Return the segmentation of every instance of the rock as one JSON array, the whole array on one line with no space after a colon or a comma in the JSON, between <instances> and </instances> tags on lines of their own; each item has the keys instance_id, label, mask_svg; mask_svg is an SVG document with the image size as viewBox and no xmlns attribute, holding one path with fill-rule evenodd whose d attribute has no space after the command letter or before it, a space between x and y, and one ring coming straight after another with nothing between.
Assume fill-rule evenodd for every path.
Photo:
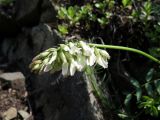
<instances>
[{"instance_id":1,"label":"rock","mask_svg":"<svg viewBox=\"0 0 160 120\"><path fill-rule=\"evenodd\" d=\"M34 48L34 50L33 50L35 55L39 53L39 52L44 50L50 47L52 47L57 44L61 42L63 40L60 40L60 38L55 31L52 31L51 27L46 24L41 24L39 25L35 27L34 26L31 32L32 40Z\"/></svg>"},{"instance_id":2,"label":"rock","mask_svg":"<svg viewBox=\"0 0 160 120\"><path fill-rule=\"evenodd\" d=\"M15 17L16 15L16 20L22 25L33 25L38 24L40 14L39 11L40 13L39 9L39 5L41 0L31 0L33 1L29 0L16 0L16 5L15 3L16 8L15 13L16 13Z\"/></svg>"},{"instance_id":3,"label":"rock","mask_svg":"<svg viewBox=\"0 0 160 120\"><path fill-rule=\"evenodd\" d=\"M10 108L6 111L7 112L2 113L2 116L3 120L10 120L16 117L17 117L17 109L13 107L12 107Z\"/></svg>"},{"instance_id":4,"label":"rock","mask_svg":"<svg viewBox=\"0 0 160 120\"><path fill-rule=\"evenodd\" d=\"M24 120L28 120L31 116L29 113L23 110L19 110L18 112L23 119Z\"/></svg>"},{"instance_id":5,"label":"rock","mask_svg":"<svg viewBox=\"0 0 160 120\"><path fill-rule=\"evenodd\" d=\"M94 117L97 111L92 111L91 108L93 103L91 102L89 93L87 87L86 79L84 77L83 73L77 73L72 77L63 78L60 72L54 74L50 74L46 73L41 75L36 75L30 72L28 67L33 57L39 53L51 47L56 46L63 41L56 32L51 29L51 27L46 24L41 24L30 29L22 31L21 35L17 36L15 46L10 50L10 46L6 51L10 51L10 53L6 52L9 56L8 58L10 62L17 65L19 69L26 77L26 87L28 94L28 99L33 110L34 120L99 120L95 117Z\"/></svg>"},{"instance_id":6,"label":"rock","mask_svg":"<svg viewBox=\"0 0 160 120\"><path fill-rule=\"evenodd\" d=\"M10 35L14 35L18 32L19 28L17 23L11 16L7 16L4 12L3 14L0 10L0 35L6 36Z\"/></svg>"},{"instance_id":7,"label":"rock","mask_svg":"<svg viewBox=\"0 0 160 120\"><path fill-rule=\"evenodd\" d=\"M25 79L24 75L20 72L15 72L11 73L4 73L0 75L0 78L10 81L19 80L17 79L21 80L24 80Z\"/></svg>"},{"instance_id":8,"label":"rock","mask_svg":"<svg viewBox=\"0 0 160 120\"><path fill-rule=\"evenodd\" d=\"M15 72L11 73L4 73L0 75L0 78L6 80L2 82L4 82L4 84L8 83L12 89L19 90L23 92L25 89L25 80L24 82L25 78L24 75L20 72Z\"/></svg>"},{"instance_id":9,"label":"rock","mask_svg":"<svg viewBox=\"0 0 160 120\"><path fill-rule=\"evenodd\" d=\"M42 13L41 11L40 22L43 23L51 23L56 22L56 12L54 8L54 4L52 0L43 0L41 7Z\"/></svg>"}]
</instances>

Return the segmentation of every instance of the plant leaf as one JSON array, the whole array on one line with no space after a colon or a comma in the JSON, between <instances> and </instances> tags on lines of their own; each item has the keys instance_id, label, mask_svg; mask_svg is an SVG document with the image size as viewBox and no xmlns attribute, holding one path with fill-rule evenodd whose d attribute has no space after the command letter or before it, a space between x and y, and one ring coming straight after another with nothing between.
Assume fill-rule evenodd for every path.
<instances>
[{"instance_id":1,"label":"plant leaf","mask_svg":"<svg viewBox=\"0 0 160 120\"><path fill-rule=\"evenodd\" d=\"M132 94L128 93L130 94L127 94L127 95L124 102L125 106L128 106L130 102L130 101L132 98Z\"/></svg>"},{"instance_id":2,"label":"plant leaf","mask_svg":"<svg viewBox=\"0 0 160 120\"><path fill-rule=\"evenodd\" d=\"M64 35L68 34L68 28L67 30L68 27L64 25L58 25L58 30Z\"/></svg>"},{"instance_id":3,"label":"plant leaf","mask_svg":"<svg viewBox=\"0 0 160 120\"><path fill-rule=\"evenodd\" d=\"M150 110L152 116L153 116L157 117L158 115L158 109L154 106L152 106L151 108L151 112Z\"/></svg>"},{"instance_id":4,"label":"plant leaf","mask_svg":"<svg viewBox=\"0 0 160 120\"><path fill-rule=\"evenodd\" d=\"M133 79L129 82L131 82L131 84L137 88L140 88L140 84L137 80Z\"/></svg>"},{"instance_id":5,"label":"plant leaf","mask_svg":"<svg viewBox=\"0 0 160 120\"><path fill-rule=\"evenodd\" d=\"M142 94L142 89L140 88L136 88L136 93L137 101L140 101Z\"/></svg>"},{"instance_id":6,"label":"plant leaf","mask_svg":"<svg viewBox=\"0 0 160 120\"><path fill-rule=\"evenodd\" d=\"M146 81L149 82L153 77L154 69L152 67L148 72L146 76Z\"/></svg>"},{"instance_id":7,"label":"plant leaf","mask_svg":"<svg viewBox=\"0 0 160 120\"><path fill-rule=\"evenodd\" d=\"M67 17L72 18L75 16L75 10L71 5L68 9L68 14L69 16Z\"/></svg>"},{"instance_id":8,"label":"plant leaf","mask_svg":"<svg viewBox=\"0 0 160 120\"><path fill-rule=\"evenodd\" d=\"M122 3L124 7L125 7L131 4L131 0L122 0Z\"/></svg>"},{"instance_id":9,"label":"plant leaf","mask_svg":"<svg viewBox=\"0 0 160 120\"><path fill-rule=\"evenodd\" d=\"M146 83L145 86L146 90L148 95L153 96L153 92L152 85L148 83Z\"/></svg>"}]
</instances>

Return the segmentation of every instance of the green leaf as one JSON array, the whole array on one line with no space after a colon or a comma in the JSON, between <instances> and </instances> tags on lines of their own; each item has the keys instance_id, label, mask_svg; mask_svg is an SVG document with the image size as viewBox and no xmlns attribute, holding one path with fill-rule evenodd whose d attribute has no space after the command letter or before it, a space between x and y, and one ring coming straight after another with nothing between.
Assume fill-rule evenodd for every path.
<instances>
[{"instance_id":1,"label":"green leaf","mask_svg":"<svg viewBox=\"0 0 160 120\"><path fill-rule=\"evenodd\" d=\"M64 25L58 25L58 30L64 35L68 34L68 27Z\"/></svg>"},{"instance_id":2,"label":"green leaf","mask_svg":"<svg viewBox=\"0 0 160 120\"><path fill-rule=\"evenodd\" d=\"M144 3L144 9L146 13L147 11L148 16L151 12L151 10L152 6L150 0L148 0L148 1Z\"/></svg>"},{"instance_id":3,"label":"green leaf","mask_svg":"<svg viewBox=\"0 0 160 120\"><path fill-rule=\"evenodd\" d=\"M124 7L126 7L131 4L131 0L122 0L122 3Z\"/></svg>"},{"instance_id":4,"label":"green leaf","mask_svg":"<svg viewBox=\"0 0 160 120\"><path fill-rule=\"evenodd\" d=\"M131 84L137 88L140 88L140 84L137 80L133 79L129 82L131 82Z\"/></svg>"},{"instance_id":5,"label":"green leaf","mask_svg":"<svg viewBox=\"0 0 160 120\"><path fill-rule=\"evenodd\" d=\"M146 76L146 81L149 82L153 77L154 69L152 67L148 72Z\"/></svg>"},{"instance_id":6,"label":"green leaf","mask_svg":"<svg viewBox=\"0 0 160 120\"><path fill-rule=\"evenodd\" d=\"M130 102L130 101L132 98L132 94L129 93L126 97L124 102L125 106L128 106Z\"/></svg>"},{"instance_id":7,"label":"green leaf","mask_svg":"<svg viewBox=\"0 0 160 120\"><path fill-rule=\"evenodd\" d=\"M142 89L140 88L136 88L136 93L137 101L140 101L142 94Z\"/></svg>"},{"instance_id":8,"label":"green leaf","mask_svg":"<svg viewBox=\"0 0 160 120\"><path fill-rule=\"evenodd\" d=\"M67 13L68 11L68 17L71 19L74 17L76 12L75 11L74 7L71 6L69 7Z\"/></svg>"},{"instance_id":9,"label":"green leaf","mask_svg":"<svg viewBox=\"0 0 160 120\"><path fill-rule=\"evenodd\" d=\"M152 106L150 112L152 113L149 113L153 116L157 117L158 115L158 109L154 106Z\"/></svg>"},{"instance_id":10,"label":"green leaf","mask_svg":"<svg viewBox=\"0 0 160 120\"><path fill-rule=\"evenodd\" d=\"M60 7L60 9L58 11L58 18L61 19L65 19L67 14L67 12L66 8L62 7Z\"/></svg>"},{"instance_id":11,"label":"green leaf","mask_svg":"<svg viewBox=\"0 0 160 120\"><path fill-rule=\"evenodd\" d=\"M154 82L156 89L160 96L160 79L157 80L154 81Z\"/></svg>"},{"instance_id":12,"label":"green leaf","mask_svg":"<svg viewBox=\"0 0 160 120\"><path fill-rule=\"evenodd\" d=\"M97 20L101 25L105 25L108 24L109 20L108 22L107 18L103 17L102 18L98 18Z\"/></svg>"},{"instance_id":13,"label":"green leaf","mask_svg":"<svg viewBox=\"0 0 160 120\"><path fill-rule=\"evenodd\" d=\"M145 87L147 91L147 94L151 96L153 96L153 92L152 85L148 83L147 84L146 82Z\"/></svg>"},{"instance_id":14,"label":"green leaf","mask_svg":"<svg viewBox=\"0 0 160 120\"><path fill-rule=\"evenodd\" d=\"M105 4L101 3L96 3L95 6L96 8L103 9L105 6Z\"/></svg>"}]
</instances>

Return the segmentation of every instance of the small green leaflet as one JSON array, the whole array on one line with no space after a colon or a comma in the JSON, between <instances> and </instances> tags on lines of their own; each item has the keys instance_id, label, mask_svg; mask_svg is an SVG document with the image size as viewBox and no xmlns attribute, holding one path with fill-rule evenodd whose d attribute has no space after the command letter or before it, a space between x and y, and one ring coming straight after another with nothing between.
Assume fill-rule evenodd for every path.
<instances>
[{"instance_id":1,"label":"small green leaflet","mask_svg":"<svg viewBox=\"0 0 160 120\"><path fill-rule=\"evenodd\" d=\"M148 83L146 83L145 86L146 90L148 95L153 96L153 92L152 85Z\"/></svg>"},{"instance_id":2,"label":"small green leaflet","mask_svg":"<svg viewBox=\"0 0 160 120\"><path fill-rule=\"evenodd\" d=\"M131 0L122 0L122 3L124 7L126 7L131 4Z\"/></svg>"},{"instance_id":3,"label":"small green leaflet","mask_svg":"<svg viewBox=\"0 0 160 120\"><path fill-rule=\"evenodd\" d=\"M130 101L132 98L132 94L128 93L130 94L127 94L127 95L124 102L125 106L128 106Z\"/></svg>"},{"instance_id":4,"label":"small green leaflet","mask_svg":"<svg viewBox=\"0 0 160 120\"><path fill-rule=\"evenodd\" d=\"M68 28L67 30L68 27L64 25L58 25L58 30L64 35L68 34Z\"/></svg>"},{"instance_id":5,"label":"small green leaflet","mask_svg":"<svg viewBox=\"0 0 160 120\"><path fill-rule=\"evenodd\" d=\"M142 89L140 88L136 88L136 93L137 101L140 101L142 94Z\"/></svg>"}]
</instances>

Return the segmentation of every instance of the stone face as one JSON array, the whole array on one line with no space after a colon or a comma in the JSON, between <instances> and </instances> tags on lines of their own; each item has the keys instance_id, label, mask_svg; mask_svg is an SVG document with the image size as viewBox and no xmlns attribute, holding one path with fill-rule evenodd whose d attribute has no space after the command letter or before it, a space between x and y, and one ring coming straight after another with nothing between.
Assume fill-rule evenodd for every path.
<instances>
[{"instance_id":1,"label":"stone face","mask_svg":"<svg viewBox=\"0 0 160 120\"><path fill-rule=\"evenodd\" d=\"M16 12L15 10L16 16L15 14L16 19L20 24L25 25L33 25L38 23L40 14L39 5L40 7L40 0L16 0Z\"/></svg>"},{"instance_id":2,"label":"stone face","mask_svg":"<svg viewBox=\"0 0 160 120\"><path fill-rule=\"evenodd\" d=\"M46 73L41 75L36 75L30 72L28 67L33 57L42 51L46 49L58 45L64 41L59 37L57 33L51 29L48 25L44 24L39 24L41 25L36 26L31 29L26 29L15 39L16 43L12 44L13 48L8 47L9 50L3 50L8 52L3 52L6 53L11 64L16 64L21 72L25 75L26 79L26 88L28 92L28 96L30 103L32 107L34 118L36 120L102 120L95 116L96 113L97 115L97 111L91 110L95 108L93 108L93 104L90 99L90 96L88 91L85 76L81 73L77 73L72 77L63 78L61 72L61 71L54 74L50 74Z\"/></svg>"},{"instance_id":3,"label":"stone face","mask_svg":"<svg viewBox=\"0 0 160 120\"><path fill-rule=\"evenodd\" d=\"M54 4L53 4L52 0L43 0L41 7L41 9L42 13L41 11L40 22L43 23L51 23L56 21L56 12L54 8Z\"/></svg>"},{"instance_id":4,"label":"stone face","mask_svg":"<svg viewBox=\"0 0 160 120\"><path fill-rule=\"evenodd\" d=\"M34 53L37 54L41 51L46 49L50 47L52 47L57 44L61 42L60 38L59 37L56 33L56 32L51 30L51 27L46 24L40 24L39 26L33 27L32 32L31 30L32 41L34 48Z\"/></svg>"},{"instance_id":5,"label":"stone face","mask_svg":"<svg viewBox=\"0 0 160 120\"><path fill-rule=\"evenodd\" d=\"M16 0L16 11L15 18L22 28L20 33L13 38L9 38L5 39L1 45L0 49L5 57L8 67L17 68L24 74L25 78L26 88L28 92L28 98L32 108L34 117L35 120L103 120L103 117L97 117L95 116L98 110L94 111L93 105L96 100L88 91L86 80L83 73L77 73L72 77L62 78L61 71L54 74L50 74L46 73L41 75L36 75L30 72L30 70L28 67L31 62L33 57L44 50L48 49L48 48L57 46L59 44L64 42L60 36L45 23L51 23L56 21L56 14L54 9L51 0ZM8 76L2 77L11 81L15 76L13 78ZM21 114L22 118L25 113L22 116L22 111ZM99 116L101 115L98 111Z\"/></svg>"}]
</instances>

